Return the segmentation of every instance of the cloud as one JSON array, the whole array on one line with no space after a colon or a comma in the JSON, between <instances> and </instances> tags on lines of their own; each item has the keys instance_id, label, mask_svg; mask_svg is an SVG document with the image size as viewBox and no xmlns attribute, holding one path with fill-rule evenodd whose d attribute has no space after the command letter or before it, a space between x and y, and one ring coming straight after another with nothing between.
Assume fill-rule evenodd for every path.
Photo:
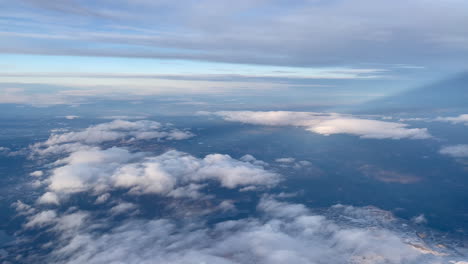
<instances>
[{"instance_id":1,"label":"cloud","mask_svg":"<svg viewBox=\"0 0 468 264\"><path fill-rule=\"evenodd\" d=\"M431 137L426 128L408 128L407 124L368 119L357 118L352 116L333 113L294 112L282 111L257 112L251 111L221 111L212 113L214 115L219 116L228 121L240 122L252 124L275 126L295 126L304 127L308 131L323 135L344 134L356 135L362 138L383 139L400 139L404 138L413 139L426 139Z\"/></svg>"},{"instance_id":2,"label":"cloud","mask_svg":"<svg viewBox=\"0 0 468 264\"><path fill-rule=\"evenodd\" d=\"M110 198L110 194L109 193L105 193L101 195L100 195L97 197L95 202L96 204L100 204L104 203Z\"/></svg>"},{"instance_id":3,"label":"cloud","mask_svg":"<svg viewBox=\"0 0 468 264\"><path fill-rule=\"evenodd\" d=\"M53 228L54 231L57 231L63 233L67 235L75 235L79 228L85 227L83 226L90 223L86 220L90 220L90 213L85 211L79 211L74 211L65 213L65 214L60 215L57 219L55 226Z\"/></svg>"},{"instance_id":4,"label":"cloud","mask_svg":"<svg viewBox=\"0 0 468 264\"><path fill-rule=\"evenodd\" d=\"M116 225L105 228L105 232L90 223L98 221L92 218L88 212L80 211L58 215L52 211L45 211L33 216L30 227L51 226L48 232L56 236L55 242L45 256L46 261L56 263L143 263L206 263L223 264L246 263L272 264L279 263L376 263L444 263L449 260L462 261L461 257L448 254L449 250L442 248L434 249L436 243L421 239L413 232L408 234L403 228L402 222L387 212L373 207L355 207L339 205L330 208L320 214L315 213L304 205L284 202L266 196L258 203L255 217L219 222L214 225L208 225L203 222L179 221L170 217L154 219L134 218L127 215L127 219Z\"/></svg>"},{"instance_id":5,"label":"cloud","mask_svg":"<svg viewBox=\"0 0 468 264\"><path fill-rule=\"evenodd\" d=\"M284 168L293 168L297 170L304 169L313 170L311 169L316 169L310 161L303 160L299 161L296 161L296 159L291 157L286 157L284 158L279 158L275 159L275 162L277 162L279 167ZM317 175L320 174L318 170L313 173Z\"/></svg>"},{"instance_id":6,"label":"cloud","mask_svg":"<svg viewBox=\"0 0 468 264\"><path fill-rule=\"evenodd\" d=\"M461 158L468 157L468 145L460 144L458 145L446 146L441 148L439 152L442 154L447 155L458 158Z\"/></svg>"},{"instance_id":7,"label":"cloud","mask_svg":"<svg viewBox=\"0 0 468 264\"><path fill-rule=\"evenodd\" d=\"M65 116L65 119L70 120L72 120L80 118L79 116L73 115L69 115Z\"/></svg>"},{"instance_id":8,"label":"cloud","mask_svg":"<svg viewBox=\"0 0 468 264\"><path fill-rule=\"evenodd\" d=\"M88 191L99 194L118 189L123 189L134 195L143 194L155 194L177 196L188 195L193 197L201 186L192 184L215 181L223 187L231 189L239 187L254 186L273 186L281 180L278 174L264 170L263 166L253 163L236 160L227 155L217 154L210 154L200 159L179 151L172 150L157 156L147 156L143 153L131 153L125 149L115 147L103 150L98 148L86 150L79 150L72 153L67 157L55 162L58 166L51 171L49 177L45 181L49 190L58 193L69 194ZM51 200L49 195L45 197L41 197L41 201ZM184 188L182 193L180 188Z\"/></svg>"},{"instance_id":9,"label":"cloud","mask_svg":"<svg viewBox=\"0 0 468 264\"><path fill-rule=\"evenodd\" d=\"M38 170L33 172L32 173L31 171L30 176L37 177L42 177L44 175L43 171Z\"/></svg>"},{"instance_id":10,"label":"cloud","mask_svg":"<svg viewBox=\"0 0 468 264\"><path fill-rule=\"evenodd\" d=\"M45 210L47 211L42 211L29 217L28 221L25 225L26 228L42 227L44 226L53 224L56 220L57 219L57 215L56 211L52 210Z\"/></svg>"},{"instance_id":11,"label":"cloud","mask_svg":"<svg viewBox=\"0 0 468 264\"><path fill-rule=\"evenodd\" d=\"M96 196L96 204L105 203L110 196L108 192L116 190L123 190L133 195L154 194L170 197L187 197L198 198L202 196L201 190L209 183L214 182L225 188L231 189L242 188L273 187L282 179L278 174L264 169L268 164L255 158L251 155L245 155L239 160L233 159L229 155L217 154L210 154L201 159L183 152L171 150L155 156L144 152L130 152L127 148L117 147L102 149L99 144L107 141L124 140L128 142L138 139L155 139L180 140L192 136L190 132L181 131L157 122L143 120L133 122L118 120L112 122L95 125L81 131L53 134L44 142L40 142L31 146L31 150L43 160L45 154L61 154L61 158L49 164L49 169L45 173L36 171L31 174L41 178L36 186L45 186L48 191L38 198L38 204L59 204L61 200L66 200L71 194L89 192Z\"/></svg>"},{"instance_id":12,"label":"cloud","mask_svg":"<svg viewBox=\"0 0 468 264\"><path fill-rule=\"evenodd\" d=\"M41 204L50 204L59 205L59 199L57 195L55 193L51 192L45 192L40 198L39 196L38 203Z\"/></svg>"},{"instance_id":13,"label":"cloud","mask_svg":"<svg viewBox=\"0 0 468 264\"><path fill-rule=\"evenodd\" d=\"M228 155L213 153L200 158L174 149L157 155L116 146L106 148L96 145L108 138L94 135L97 131L125 133L124 139L146 130L147 124L109 123L104 126L113 128L84 130L62 137L49 137L49 147L77 144L58 155L42 157L51 162L44 169L41 179L45 187L37 190L41 195L32 206L17 200L13 205L24 221L22 230L16 232L20 238L8 251L9 262L70 263L171 263L175 264L192 263L232 264L239 263L376 263L389 264L444 263L448 261L462 261L464 249L452 250L451 246L437 248L439 241L417 236L410 222L396 218L389 212L373 207L358 207L338 205L313 211L304 204L279 201L279 197L288 198L291 194L282 193L274 194L274 188L284 178L250 154L236 160ZM312 166L308 161L296 161L293 165ZM244 192L252 189L257 191L253 193Z\"/></svg>"},{"instance_id":14,"label":"cloud","mask_svg":"<svg viewBox=\"0 0 468 264\"><path fill-rule=\"evenodd\" d=\"M388 122L373 120L350 118L345 118L341 119L335 119L322 122L316 126L307 129L307 130L324 135L339 134L348 134L357 135L362 138L366 138L385 139L383 138L398 139L406 138L415 139L426 139L431 137L425 128L407 128L408 125L400 123Z\"/></svg>"},{"instance_id":15,"label":"cloud","mask_svg":"<svg viewBox=\"0 0 468 264\"><path fill-rule=\"evenodd\" d=\"M23 201L17 200L16 202L12 203L12 207L14 207L19 216L20 215L30 215L35 213L36 211L36 209L29 205L22 202Z\"/></svg>"},{"instance_id":16,"label":"cloud","mask_svg":"<svg viewBox=\"0 0 468 264\"><path fill-rule=\"evenodd\" d=\"M63 95L59 93L30 93L24 89L18 88L8 88L4 89L0 89L1 96L0 101L1 104L29 104L35 106L46 106L64 104L75 104L81 101L79 98L70 98Z\"/></svg>"},{"instance_id":17,"label":"cloud","mask_svg":"<svg viewBox=\"0 0 468 264\"><path fill-rule=\"evenodd\" d=\"M436 121L445 122L449 122L453 124L460 124L468 125L468 114L462 114L456 117L439 117L434 120Z\"/></svg>"},{"instance_id":18,"label":"cloud","mask_svg":"<svg viewBox=\"0 0 468 264\"><path fill-rule=\"evenodd\" d=\"M138 206L135 204L127 202L122 202L124 203L119 203L118 205L114 206L110 209L110 213L114 215L115 215L126 213L130 213L128 212L137 210Z\"/></svg>"},{"instance_id":19,"label":"cloud","mask_svg":"<svg viewBox=\"0 0 468 264\"><path fill-rule=\"evenodd\" d=\"M424 214L422 214L413 218L412 219L413 222L417 224L426 224L427 222L427 220Z\"/></svg>"},{"instance_id":20,"label":"cloud","mask_svg":"<svg viewBox=\"0 0 468 264\"><path fill-rule=\"evenodd\" d=\"M460 29L458 25L467 23L464 11L468 5L463 1L413 1L409 3L401 0L388 2L367 0L326 2L306 1L289 5L281 1L243 1L239 2L206 0L201 3L194 1L182 3L162 1L140 1L130 3L126 1L113 1L111 5L93 2L67 4L45 1L8 2L5 7L11 16L22 20L21 24L1 33L4 39L0 46L1 51L12 53L155 58L164 58L257 64L306 66L315 65L347 65L366 62L418 64L423 62L444 63L464 62L467 44L466 29ZM89 23L95 23L94 27L89 27ZM245 13L253 14L246 18ZM437 27L432 26L437 20ZM400 18L396 23L395 16Z\"/></svg>"},{"instance_id":21,"label":"cloud","mask_svg":"<svg viewBox=\"0 0 468 264\"><path fill-rule=\"evenodd\" d=\"M0 146L0 155L8 155L11 151L11 149L7 147L4 147Z\"/></svg>"},{"instance_id":22,"label":"cloud","mask_svg":"<svg viewBox=\"0 0 468 264\"><path fill-rule=\"evenodd\" d=\"M183 140L194 136L190 131L183 131L154 121L144 120L135 121L115 120L111 122L98 124L76 132L56 133L52 134L46 141L35 144L31 147L34 153L42 155L52 153L71 152L75 150L90 148L85 145L97 145L108 141L123 140L127 141L156 139L159 140Z\"/></svg>"},{"instance_id":23,"label":"cloud","mask_svg":"<svg viewBox=\"0 0 468 264\"><path fill-rule=\"evenodd\" d=\"M239 160L246 162L252 163L252 164L260 166L265 167L269 166L269 164L263 161L259 160L258 160L253 156L249 154L245 154L247 155L242 156Z\"/></svg>"},{"instance_id":24,"label":"cloud","mask_svg":"<svg viewBox=\"0 0 468 264\"><path fill-rule=\"evenodd\" d=\"M165 138L174 139L183 139L193 136L187 132L186 133L176 130L167 132L165 131L160 131L163 127L163 125L154 121L142 120L133 122L122 120L115 120L111 122L99 124L88 128L79 132L72 132L52 135L44 144L47 145L51 145L75 142L80 142L88 144L98 144L103 142L115 140L130 136L139 139L151 139L156 138L161 139Z\"/></svg>"},{"instance_id":25,"label":"cloud","mask_svg":"<svg viewBox=\"0 0 468 264\"><path fill-rule=\"evenodd\" d=\"M292 163L296 160L293 158L278 158L274 160L277 162L282 163Z\"/></svg>"}]
</instances>

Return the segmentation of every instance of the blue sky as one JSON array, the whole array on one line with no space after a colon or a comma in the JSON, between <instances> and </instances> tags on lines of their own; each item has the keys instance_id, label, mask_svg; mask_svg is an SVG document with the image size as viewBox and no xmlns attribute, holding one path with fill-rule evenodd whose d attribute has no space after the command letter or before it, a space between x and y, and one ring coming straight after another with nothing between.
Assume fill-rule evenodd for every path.
<instances>
[{"instance_id":1,"label":"blue sky","mask_svg":"<svg viewBox=\"0 0 468 264\"><path fill-rule=\"evenodd\" d=\"M303 87L320 87L324 85L339 88L327 90L330 96L341 94L343 89L355 89L356 95L379 96L390 94L466 70L465 63L468 59L468 28L460 26L468 24L468 2L459 0L430 1L336 0L330 1L312 0L296 1L266 0L216 1L212 0L196 1L125 1L62 1L23 0L19 1L1 1L0 20L0 80L2 88L16 89L22 84L53 85L79 89L94 87L97 93L102 93L110 87L129 91L142 90L146 93L158 94L196 92L211 93L229 90L243 90L258 91L270 88L279 94L297 86L298 81ZM335 80L350 80L349 85L344 82L337 86ZM381 80L379 87L375 86L375 80ZM287 82L278 82L286 77ZM131 78L131 82L122 80Z\"/></svg>"}]
</instances>

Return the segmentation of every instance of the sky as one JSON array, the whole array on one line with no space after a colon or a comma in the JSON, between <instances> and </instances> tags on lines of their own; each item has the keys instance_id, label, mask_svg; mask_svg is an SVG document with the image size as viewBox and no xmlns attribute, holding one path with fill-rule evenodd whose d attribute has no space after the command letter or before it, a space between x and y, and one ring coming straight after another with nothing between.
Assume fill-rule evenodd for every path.
<instances>
[{"instance_id":1,"label":"sky","mask_svg":"<svg viewBox=\"0 0 468 264\"><path fill-rule=\"evenodd\" d=\"M200 94L245 94L266 93L278 96L303 89L318 94L325 92L330 98L345 98L330 103L358 102L400 92L466 70L468 43L467 15L468 2L460 0L428 1L339 0L269 1L263 0L245 1L165 1L124 1L61 1L22 0L18 1L0 1L0 91L5 95L2 103L29 102L27 98L30 93L47 93L42 86L55 87L60 91L83 90L78 94L68 92L68 96L104 96L116 91L125 94L149 95ZM58 104L70 101L61 99L48 103Z\"/></svg>"}]
</instances>

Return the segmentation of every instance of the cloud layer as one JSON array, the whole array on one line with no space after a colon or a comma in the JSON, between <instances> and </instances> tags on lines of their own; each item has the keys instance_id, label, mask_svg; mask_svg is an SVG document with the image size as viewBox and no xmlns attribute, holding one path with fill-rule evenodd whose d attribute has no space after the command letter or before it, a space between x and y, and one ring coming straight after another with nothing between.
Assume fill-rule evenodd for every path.
<instances>
[{"instance_id":1,"label":"cloud layer","mask_svg":"<svg viewBox=\"0 0 468 264\"><path fill-rule=\"evenodd\" d=\"M3 9L3 15L9 18L4 21L10 30L0 32L4 40L0 45L0 50L11 53L129 57L185 59L253 64L288 65L299 66L337 64L345 65L374 61L381 63L407 63L430 62L437 63L466 61L467 30L458 26L468 23L464 12L467 8L466 2L457 0L441 1L383 1L365 0L324 2L320 1L300 1L292 5L281 1L216 1L212 0L176 2L170 1L141 1L129 3L123 0L102 3L90 1L62 3L58 1L25 0L18 2L8 2Z\"/></svg>"},{"instance_id":2,"label":"cloud layer","mask_svg":"<svg viewBox=\"0 0 468 264\"><path fill-rule=\"evenodd\" d=\"M385 263L389 264L406 263L444 263L450 260L461 260L460 256L449 256L449 251L443 248L433 249L434 245L426 242L404 227L400 221L387 212L371 207L358 208L350 206L336 205L319 214L315 213L301 204L282 202L265 195L257 206L255 217L219 222L213 226L208 226L200 219L193 223L189 218L182 221L170 218L148 219L131 217L115 226L95 218L92 213L80 210L60 214L50 209L30 216L25 228L47 228L48 232L55 235L56 239L45 259L49 263L195 263L212 263L216 264L253 263L277 264L288 263ZM121 203L120 207L128 207L128 203Z\"/></svg>"},{"instance_id":3,"label":"cloud layer","mask_svg":"<svg viewBox=\"0 0 468 264\"><path fill-rule=\"evenodd\" d=\"M280 201L291 196L284 193L274 194L273 188L284 178L273 171L267 170L268 164L248 154L238 160L223 154L209 154L201 158L175 150L167 151L157 155L140 151L132 152L115 142L106 148L98 143L119 139L128 139L159 128L159 123L119 122L93 126L80 132L71 132L58 136L51 136L44 144L48 147L69 145L68 151L57 152L53 155L39 155L49 161L44 170L32 172L30 176L41 183L37 186L40 196L30 205L18 200L13 204L18 214L24 220L17 243L9 249L7 259L20 263L142 263L211 263L215 264L254 263L360 263L391 264L442 263L462 260L464 248L438 247L434 241L417 236L410 222L395 218L392 214L374 207L357 207L338 205L315 211L303 204ZM278 158L279 163L310 165L307 161L297 161L293 158ZM269 123L282 122L286 119L271 115ZM303 112L294 122L309 122L301 115L310 116ZM232 198L226 199L226 193L233 193Z\"/></svg>"}]
</instances>

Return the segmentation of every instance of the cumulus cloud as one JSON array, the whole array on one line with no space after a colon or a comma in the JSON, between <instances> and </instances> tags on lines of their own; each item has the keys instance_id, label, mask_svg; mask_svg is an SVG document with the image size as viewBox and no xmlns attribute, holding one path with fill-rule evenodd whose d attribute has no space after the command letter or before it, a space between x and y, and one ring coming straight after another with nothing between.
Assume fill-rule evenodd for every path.
<instances>
[{"instance_id":1,"label":"cumulus cloud","mask_svg":"<svg viewBox=\"0 0 468 264\"><path fill-rule=\"evenodd\" d=\"M157 156L147 156L143 153L131 153L125 149L115 147L103 150L96 147L91 149L75 151L68 156L55 162L57 167L52 169L49 176L45 181L49 190L56 193L69 194L80 192L89 191L99 195L104 194L110 190L123 189L132 194L154 194L178 196L185 194L189 196L196 196L197 191L203 186L195 184L212 181L218 182L222 187L233 189L238 187L255 186L272 186L279 182L280 178L278 174L265 170L259 163L236 160L227 155L217 154L210 154L201 159L182 152L172 150ZM41 202L50 201L51 195L41 198ZM97 201L104 201L104 196Z\"/></svg>"},{"instance_id":2,"label":"cumulus cloud","mask_svg":"<svg viewBox=\"0 0 468 264\"><path fill-rule=\"evenodd\" d=\"M85 149L90 145L95 145L109 141L122 140L126 141L155 139L162 140L181 140L189 138L193 136L192 132L179 130L168 125L164 125L158 122L146 120L133 121L115 120L111 122L94 125L80 131L60 133L54 133L44 142L35 144L31 147L35 154L43 154L67 152L71 152L78 149Z\"/></svg>"},{"instance_id":3,"label":"cumulus cloud","mask_svg":"<svg viewBox=\"0 0 468 264\"><path fill-rule=\"evenodd\" d=\"M369 119L364 119L351 116L332 113L297 112L281 111L255 112L253 111L219 111L211 114L219 116L228 121L240 122L252 124L274 126L293 126L304 127L308 131L323 135L344 134L356 135L362 138L385 139L400 139L404 138L415 139L426 139L431 137L426 128L409 128L407 124Z\"/></svg>"},{"instance_id":4,"label":"cumulus cloud","mask_svg":"<svg viewBox=\"0 0 468 264\"><path fill-rule=\"evenodd\" d=\"M447 155L458 158L461 158L468 157L468 145L464 144L460 144L458 145L454 145L442 147L439 152L442 154Z\"/></svg>"},{"instance_id":5,"label":"cumulus cloud","mask_svg":"<svg viewBox=\"0 0 468 264\"><path fill-rule=\"evenodd\" d=\"M155 263L212 263L217 264L252 263L358 263L444 263L448 261L462 261L461 256L450 256L447 249L440 248L436 250L434 245L425 241L412 232L406 232L405 226L389 213L373 207L355 207L339 205L330 208L320 214L315 213L302 204L281 202L266 196L258 204L256 217L220 222L214 225L208 225L202 222L194 223L167 218L150 219L134 218L122 222L104 232L89 224L92 220L89 213L81 211L59 215L52 211L45 211L32 216L30 227L40 227L46 224L53 225L49 230L57 235L57 239L45 257L46 261L54 263Z\"/></svg>"},{"instance_id":6,"label":"cumulus cloud","mask_svg":"<svg viewBox=\"0 0 468 264\"><path fill-rule=\"evenodd\" d=\"M30 215L36 212L36 209L29 205L25 203L20 200L18 200L12 204L12 208L13 206L18 214L19 215Z\"/></svg>"},{"instance_id":7,"label":"cumulus cloud","mask_svg":"<svg viewBox=\"0 0 468 264\"><path fill-rule=\"evenodd\" d=\"M72 132L61 134L54 134L43 144L50 145L74 142L81 142L91 144L95 144L124 138L128 136L138 139L166 138L173 139L183 139L193 136L188 132L183 133L181 130L163 131L159 131L165 127L161 123L153 121L143 120L136 121L134 122L122 120L115 120L108 123L104 123L92 126L82 131L76 132ZM177 133L174 136L173 133Z\"/></svg>"},{"instance_id":8,"label":"cumulus cloud","mask_svg":"<svg viewBox=\"0 0 468 264\"><path fill-rule=\"evenodd\" d=\"M57 214L55 210L45 210L47 211L42 211L29 217L28 221L25 225L26 228L42 227L44 226L53 224L56 220L57 218Z\"/></svg>"},{"instance_id":9,"label":"cumulus cloud","mask_svg":"<svg viewBox=\"0 0 468 264\"><path fill-rule=\"evenodd\" d=\"M449 122L453 124L461 124L468 125L468 114L462 114L456 117L439 117L434 120L436 121L445 122Z\"/></svg>"},{"instance_id":10,"label":"cumulus cloud","mask_svg":"<svg viewBox=\"0 0 468 264\"><path fill-rule=\"evenodd\" d=\"M242 156L239 160L252 163L252 164L261 166L266 167L270 165L264 161L258 160L253 156L249 154L245 154L247 155Z\"/></svg>"},{"instance_id":11,"label":"cumulus cloud","mask_svg":"<svg viewBox=\"0 0 468 264\"><path fill-rule=\"evenodd\" d=\"M127 148L115 147L103 149L97 145L100 143L120 139L131 140L135 138L140 139L162 138L173 140L181 140L193 135L189 132L183 131L171 128L167 131L163 125L157 122L144 120L132 122L119 120L107 123L99 124L77 132L67 132L60 134L53 134L44 142L37 143L31 147L33 152L40 155L52 153L61 154L61 158L49 164L49 170L45 173L41 171L36 171L30 174L43 179L35 185L45 187L47 192L38 198L37 204L59 204L62 199L66 200L71 194L89 192L96 196L95 204L105 203L110 196L109 191L122 190L134 195L154 194L177 198L184 197L198 198L204 195L200 192L209 183L214 182L227 189L243 188L272 187L282 179L278 174L264 169L268 164L255 158L251 155L245 155L239 160L232 158L228 155L218 154L210 154L201 159L182 152L172 150L156 156L143 152L130 152Z\"/></svg>"},{"instance_id":12,"label":"cumulus cloud","mask_svg":"<svg viewBox=\"0 0 468 264\"><path fill-rule=\"evenodd\" d=\"M40 198L39 196L38 203L41 204L53 204L57 205L60 203L59 200L58 196L55 193L51 192L45 192Z\"/></svg>"}]
</instances>

